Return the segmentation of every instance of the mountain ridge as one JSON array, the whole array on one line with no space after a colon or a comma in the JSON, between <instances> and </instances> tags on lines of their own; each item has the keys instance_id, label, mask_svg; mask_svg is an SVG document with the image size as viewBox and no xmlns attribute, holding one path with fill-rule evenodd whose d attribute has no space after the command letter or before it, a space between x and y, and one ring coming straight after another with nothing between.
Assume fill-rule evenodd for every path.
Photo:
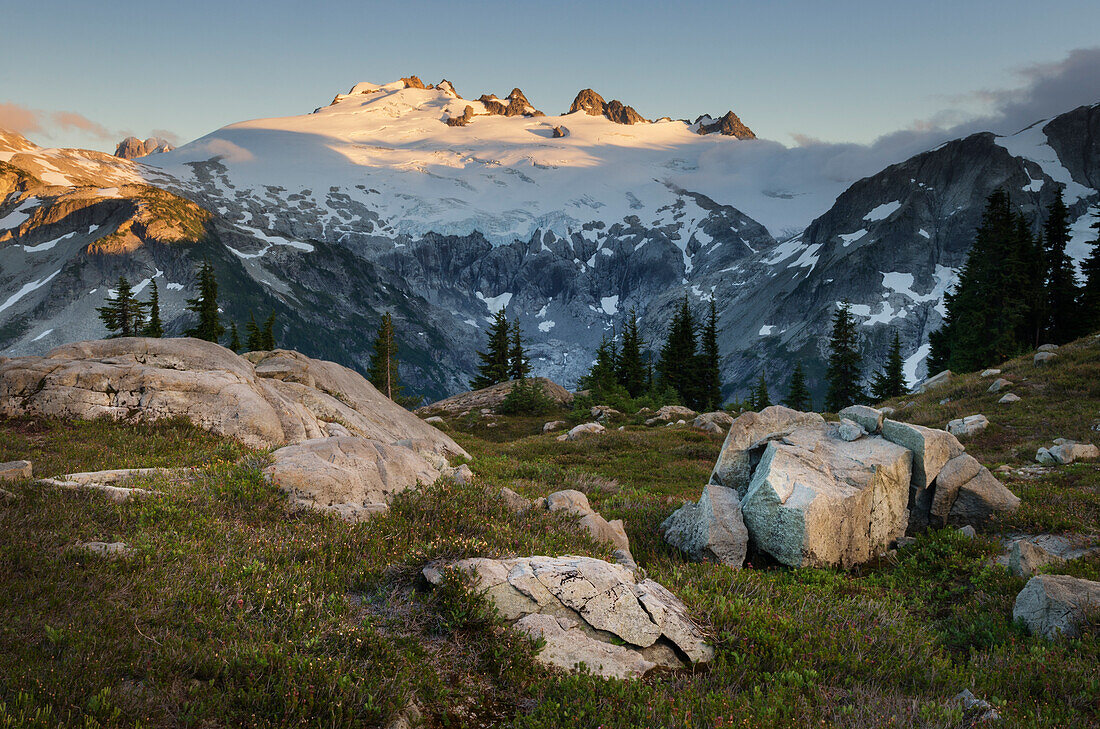
<instances>
[{"instance_id":1,"label":"mountain ridge","mask_svg":"<svg viewBox=\"0 0 1100 729\"><path fill-rule=\"evenodd\" d=\"M346 331L338 344L303 335L299 347L365 370L375 320L388 308L408 306L399 318L407 382L431 398L464 390L487 321L501 307L518 320L531 347L535 372L572 385L586 370L601 336L615 332L629 308L638 307L646 339L656 344L676 302L686 294L700 306L712 295L719 303L726 396L739 396L764 368L777 391L796 358L806 360L813 388L820 393L824 330L837 301L852 301L872 369L894 327L901 329L910 382L922 376L927 336L941 321L943 295L965 257L986 194L1003 184L1036 221L1056 188L1065 189L1075 227L1070 253L1079 259L1087 252L1087 215L1098 202L1100 105L1081 107L1005 137L982 133L946 143L857 180L787 197L766 195L765 183L729 161L749 159L759 141L696 133L706 120L620 124L584 109L559 117L536 117L522 92L509 95L523 110L510 116L490 113L485 102L461 99L447 81L430 87L412 77L388 85L361 83L310 115L235 123L175 150L133 163L96 153L44 149L0 134L0 163L57 184L108 190L119 183L148 184L196 204L212 216L211 229L228 271L293 320ZM0 351L37 351L66 338L96 336L96 322L59 325L40 307L58 285L52 275L69 248L30 253L46 233L0 223L1 299L36 284L0 311ZM166 268L139 251L106 267L82 261L89 272L130 267L136 282ZM0 222L23 216L29 197L1 189ZM800 232L786 237L773 234L785 218ZM455 127L446 122L469 109L471 124ZM344 311L355 312L354 327L342 322Z\"/></svg>"}]
</instances>

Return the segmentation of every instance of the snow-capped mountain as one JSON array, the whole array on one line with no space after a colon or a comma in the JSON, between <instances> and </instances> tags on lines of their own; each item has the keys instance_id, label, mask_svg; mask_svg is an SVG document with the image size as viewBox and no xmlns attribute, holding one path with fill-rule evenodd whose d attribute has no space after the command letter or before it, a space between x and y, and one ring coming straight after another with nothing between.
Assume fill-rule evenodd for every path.
<instances>
[{"instance_id":1,"label":"snow-capped mountain","mask_svg":"<svg viewBox=\"0 0 1100 729\"><path fill-rule=\"evenodd\" d=\"M911 378L922 376L927 334L938 326L943 296L964 258L987 195L999 185L1036 218L1060 185L1077 221L1073 254L1087 253L1087 210L1098 202L1100 109L1085 106L1005 138L983 133L949 143L857 181L808 164L775 164L774 143L759 141L732 111L717 119L647 121L628 106L584 89L569 113L548 117L515 88L508 96L465 100L445 81L429 87L412 76L389 85L361 84L310 114L232 124L182 147L133 162L72 150L43 150L9 134L0 140L0 352L42 351L62 340L101 334L93 309L118 273L182 286L167 302L170 322L190 290L189 266L205 255L221 266L227 315L242 324L249 312L279 311L283 342L363 368L380 311L394 311L404 354L403 375L413 389L432 397L464 389L490 316L504 306L532 344L536 372L571 385L588 367L600 338L616 328L630 307L637 307L650 340L657 340L675 302L686 293L701 303L712 295L719 304L727 395L737 393L766 366L769 381L779 385L795 358L805 358L813 376L830 314L838 301L849 299L864 325L869 365L875 365L894 326L902 328ZM199 225L191 239L173 241L140 220L161 212L180 230ZM105 221L94 231L58 213L75 198Z\"/></svg>"}]
</instances>

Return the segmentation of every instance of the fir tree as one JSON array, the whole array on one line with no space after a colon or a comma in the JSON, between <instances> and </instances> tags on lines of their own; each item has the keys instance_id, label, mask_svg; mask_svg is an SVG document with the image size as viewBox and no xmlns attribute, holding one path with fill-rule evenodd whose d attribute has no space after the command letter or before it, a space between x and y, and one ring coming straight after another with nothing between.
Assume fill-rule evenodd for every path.
<instances>
[{"instance_id":1,"label":"fir tree","mask_svg":"<svg viewBox=\"0 0 1100 729\"><path fill-rule=\"evenodd\" d=\"M945 369L969 372L1012 357L1034 345L1039 309L1045 308L1039 294L1043 286L1042 267L1035 263L1042 251L1023 216L1012 209L1007 192L999 189L991 194L966 262L960 270L956 289L945 296L947 315L944 326L930 337L931 350L930 373Z\"/></svg>"},{"instance_id":2,"label":"fir tree","mask_svg":"<svg viewBox=\"0 0 1100 729\"><path fill-rule=\"evenodd\" d=\"M264 351L273 351L276 347L274 329L276 315L273 310L265 322L261 334L261 349Z\"/></svg>"},{"instance_id":3,"label":"fir tree","mask_svg":"<svg viewBox=\"0 0 1100 729\"><path fill-rule=\"evenodd\" d=\"M862 376L862 360L859 352L854 318L852 316L849 303L845 300L837 309L834 315L832 331L829 346L830 352L828 361L827 378L828 386L825 407L829 412L837 412L847 406L861 402L865 399L861 384Z\"/></svg>"},{"instance_id":4,"label":"fir tree","mask_svg":"<svg viewBox=\"0 0 1100 729\"><path fill-rule=\"evenodd\" d=\"M263 335L254 318L254 313L250 311L250 316L249 321L246 325L246 347L247 351L259 351L263 350Z\"/></svg>"},{"instance_id":5,"label":"fir tree","mask_svg":"<svg viewBox=\"0 0 1100 729\"><path fill-rule=\"evenodd\" d=\"M722 398L721 389L720 357L717 339L718 331L717 314L715 301L712 297L709 304L709 311L707 320L702 329L700 340L701 348L698 370L700 376L699 389L699 396L702 409L709 410L715 410L720 406Z\"/></svg>"},{"instance_id":6,"label":"fir tree","mask_svg":"<svg viewBox=\"0 0 1100 729\"><path fill-rule=\"evenodd\" d=\"M160 316L159 307L159 294L156 282L152 279L151 284L151 289L150 300L143 305L149 310L149 317L142 330L142 336L156 338L161 338L163 335L163 328Z\"/></svg>"},{"instance_id":7,"label":"fir tree","mask_svg":"<svg viewBox=\"0 0 1100 729\"><path fill-rule=\"evenodd\" d=\"M899 333L895 330L893 338L884 368L873 376L871 385L872 397L877 401L881 401L904 394L906 390L906 384L903 370L904 364Z\"/></svg>"},{"instance_id":8,"label":"fir tree","mask_svg":"<svg viewBox=\"0 0 1100 729\"><path fill-rule=\"evenodd\" d=\"M649 387L648 377L642 353L642 342L639 334L636 310L632 308L623 329L622 343L616 365L616 374L618 383L624 387L630 397L635 398L641 396Z\"/></svg>"},{"instance_id":9,"label":"fir tree","mask_svg":"<svg viewBox=\"0 0 1100 729\"><path fill-rule=\"evenodd\" d=\"M1092 251L1082 264L1082 272L1085 278L1080 297L1081 323L1077 332L1081 334L1094 333L1100 326L1100 212L1096 212L1097 221L1091 227L1098 230L1097 240L1092 244Z\"/></svg>"},{"instance_id":10,"label":"fir tree","mask_svg":"<svg viewBox=\"0 0 1100 729\"><path fill-rule=\"evenodd\" d=\"M511 343L510 332L510 326L503 309L496 313L494 321L489 330L487 351L477 353L482 362L479 366L479 374L471 382L472 389L481 389L502 382L508 381L510 372L510 348Z\"/></svg>"},{"instance_id":11,"label":"fir tree","mask_svg":"<svg viewBox=\"0 0 1100 729\"><path fill-rule=\"evenodd\" d=\"M1065 251L1070 238L1070 227L1067 210L1060 189L1058 195L1048 208L1043 233L1045 272L1046 331L1044 339L1055 344L1063 344L1074 338L1078 330L1080 317L1077 308L1079 294L1074 263Z\"/></svg>"},{"instance_id":12,"label":"fir tree","mask_svg":"<svg viewBox=\"0 0 1100 729\"><path fill-rule=\"evenodd\" d=\"M523 346L521 329L518 320L512 326L512 331L509 352L509 379L514 380L520 380L525 379L531 370L528 358Z\"/></svg>"},{"instance_id":13,"label":"fir tree","mask_svg":"<svg viewBox=\"0 0 1100 729\"><path fill-rule=\"evenodd\" d=\"M660 358L657 364L658 387L674 390L685 405L698 408L699 379L697 375L696 338L697 324L691 312L686 294L671 323L668 336L660 352Z\"/></svg>"},{"instance_id":14,"label":"fir tree","mask_svg":"<svg viewBox=\"0 0 1100 729\"><path fill-rule=\"evenodd\" d=\"M580 379L579 387L590 391L598 396L607 394L615 389L618 384L618 379L616 374L618 354L614 340L604 335L596 352L596 358L588 374Z\"/></svg>"},{"instance_id":15,"label":"fir tree","mask_svg":"<svg viewBox=\"0 0 1100 729\"><path fill-rule=\"evenodd\" d=\"M401 388L399 381L397 348L392 316L388 312L383 315L373 346L368 373L368 379L379 391L390 399L396 401L401 395Z\"/></svg>"},{"instance_id":16,"label":"fir tree","mask_svg":"<svg viewBox=\"0 0 1100 729\"><path fill-rule=\"evenodd\" d=\"M806 384L804 369L801 361L797 361L791 376L787 396L783 401L784 405L795 410L807 412L812 411L812 398Z\"/></svg>"},{"instance_id":17,"label":"fir tree","mask_svg":"<svg viewBox=\"0 0 1100 729\"><path fill-rule=\"evenodd\" d=\"M196 325L184 332L185 336L193 337L213 342L217 342L226 329L220 322L217 300L217 282L213 268L208 260L204 259L198 273L198 296L187 301L187 309L195 313L198 318Z\"/></svg>"},{"instance_id":18,"label":"fir tree","mask_svg":"<svg viewBox=\"0 0 1100 729\"><path fill-rule=\"evenodd\" d=\"M753 409L759 411L771 405L770 397L764 371L761 371L758 381L750 397Z\"/></svg>"},{"instance_id":19,"label":"fir tree","mask_svg":"<svg viewBox=\"0 0 1100 729\"><path fill-rule=\"evenodd\" d=\"M146 304L138 301L134 295L129 281L124 276L120 276L114 298L109 298L104 306L97 308L98 315L112 335L108 338L137 336L141 333L145 319L144 311Z\"/></svg>"},{"instance_id":20,"label":"fir tree","mask_svg":"<svg viewBox=\"0 0 1100 729\"><path fill-rule=\"evenodd\" d=\"M238 330L236 323L232 321L230 329L230 334L229 349L236 353L240 353L241 345Z\"/></svg>"}]
</instances>

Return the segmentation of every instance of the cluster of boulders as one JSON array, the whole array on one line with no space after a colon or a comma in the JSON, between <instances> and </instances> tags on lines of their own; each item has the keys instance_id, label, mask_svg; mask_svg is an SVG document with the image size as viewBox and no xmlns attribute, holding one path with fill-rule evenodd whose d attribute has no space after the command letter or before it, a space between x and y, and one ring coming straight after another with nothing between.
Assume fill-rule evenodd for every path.
<instances>
[{"instance_id":1,"label":"cluster of boulders","mask_svg":"<svg viewBox=\"0 0 1100 729\"><path fill-rule=\"evenodd\" d=\"M470 571L504 619L514 621L513 627L545 642L537 660L572 671L583 665L596 675L619 678L640 677L655 668L679 668L694 663L709 663L714 654L703 630L691 620L683 603L658 583L635 570L593 558L574 556L536 556L507 559L472 558L448 564L431 564L422 573L431 585L442 582L446 567Z\"/></svg>"},{"instance_id":2,"label":"cluster of boulders","mask_svg":"<svg viewBox=\"0 0 1100 729\"><path fill-rule=\"evenodd\" d=\"M1049 447L1042 447L1037 450L1035 460L1045 465L1067 465L1078 460L1091 460L1100 458L1100 448L1093 444L1079 442L1062 438L1054 439L1053 445Z\"/></svg>"},{"instance_id":3,"label":"cluster of boulders","mask_svg":"<svg viewBox=\"0 0 1100 729\"><path fill-rule=\"evenodd\" d=\"M975 435L983 431L989 426L989 422L985 415L981 414L976 414L962 418L951 420L947 426L947 431L953 435L960 437L967 437Z\"/></svg>"},{"instance_id":4,"label":"cluster of boulders","mask_svg":"<svg viewBox=\"0 0 1100 729\"><path fill-rule=\"evenodd\" d=\"M0 415L15 416L29 414L82 419L108 418L146 421L182 417L203 428L258 449L275 449L266 475L291 494L293 503L356 518L383 510L396 492L446 476L465 477L447 464L450 457L469 457L451 438L385 397L359 374L343 366L285 350L238 355L214 343L188 338L120 338L63 345L43 357L19 357L0 362ZM124 492L106 482L101 490L120 499ZM69 488L72 478L60 478L55 485Z\"/></svg>"},{"instance_id":5,"label":"cluster of boulders","mask_svg":"<svg viewBox=\"0 0 1100 729\"><path fill-rule=\"evenodd\" d=\"M827 423L820 415L774 406L742 415L733 421L703 498L676 511L661 525L667 540L696 559L708 559L739 568L750 547L790 566L830 565L853 566L885 553L899 538L929 526L980 525L1017 507L1020 501L964 449L952 433L887 419L881 411L861 405L843 409L840 423Z\"/></svg>"}]
</instances>

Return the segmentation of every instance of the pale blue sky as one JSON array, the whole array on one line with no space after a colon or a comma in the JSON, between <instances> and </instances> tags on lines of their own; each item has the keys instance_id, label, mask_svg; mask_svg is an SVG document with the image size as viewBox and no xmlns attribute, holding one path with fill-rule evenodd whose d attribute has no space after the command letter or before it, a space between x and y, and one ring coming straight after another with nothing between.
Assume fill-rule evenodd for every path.
<instances>
[{"instance_id":1,"label":"pale blue sky","mask_svg":"<svg viewBox=\"0 0 1100 729\"><path fill-rule=\"evenodd\" d=\"M984 114L981 92L1017 88L1028 80L1019 72L1036 64L1061 62L1071 50L1098 45L1100 3L1094 1L893 1L661 2L531 1L374 3L359 1L171 2L0 0L0 123L27 109L40 128L27 134L41 144L112 149L122 131L145 136L162 128L187 141L233 121L305 113L362 80L385 82L413 73L432 83L446 76L465 97L521 87L533 104L549 113L563 113L578 90L587 86L632 105L646 117L691 117L733 109L761 136L791 144L796 134L834 142L865 142L923 120L958 121L957 116L936 116L945 110ZM97 134L48 120L57 111L74 111L105 128Z\"/></svg>"}]
</instances>

